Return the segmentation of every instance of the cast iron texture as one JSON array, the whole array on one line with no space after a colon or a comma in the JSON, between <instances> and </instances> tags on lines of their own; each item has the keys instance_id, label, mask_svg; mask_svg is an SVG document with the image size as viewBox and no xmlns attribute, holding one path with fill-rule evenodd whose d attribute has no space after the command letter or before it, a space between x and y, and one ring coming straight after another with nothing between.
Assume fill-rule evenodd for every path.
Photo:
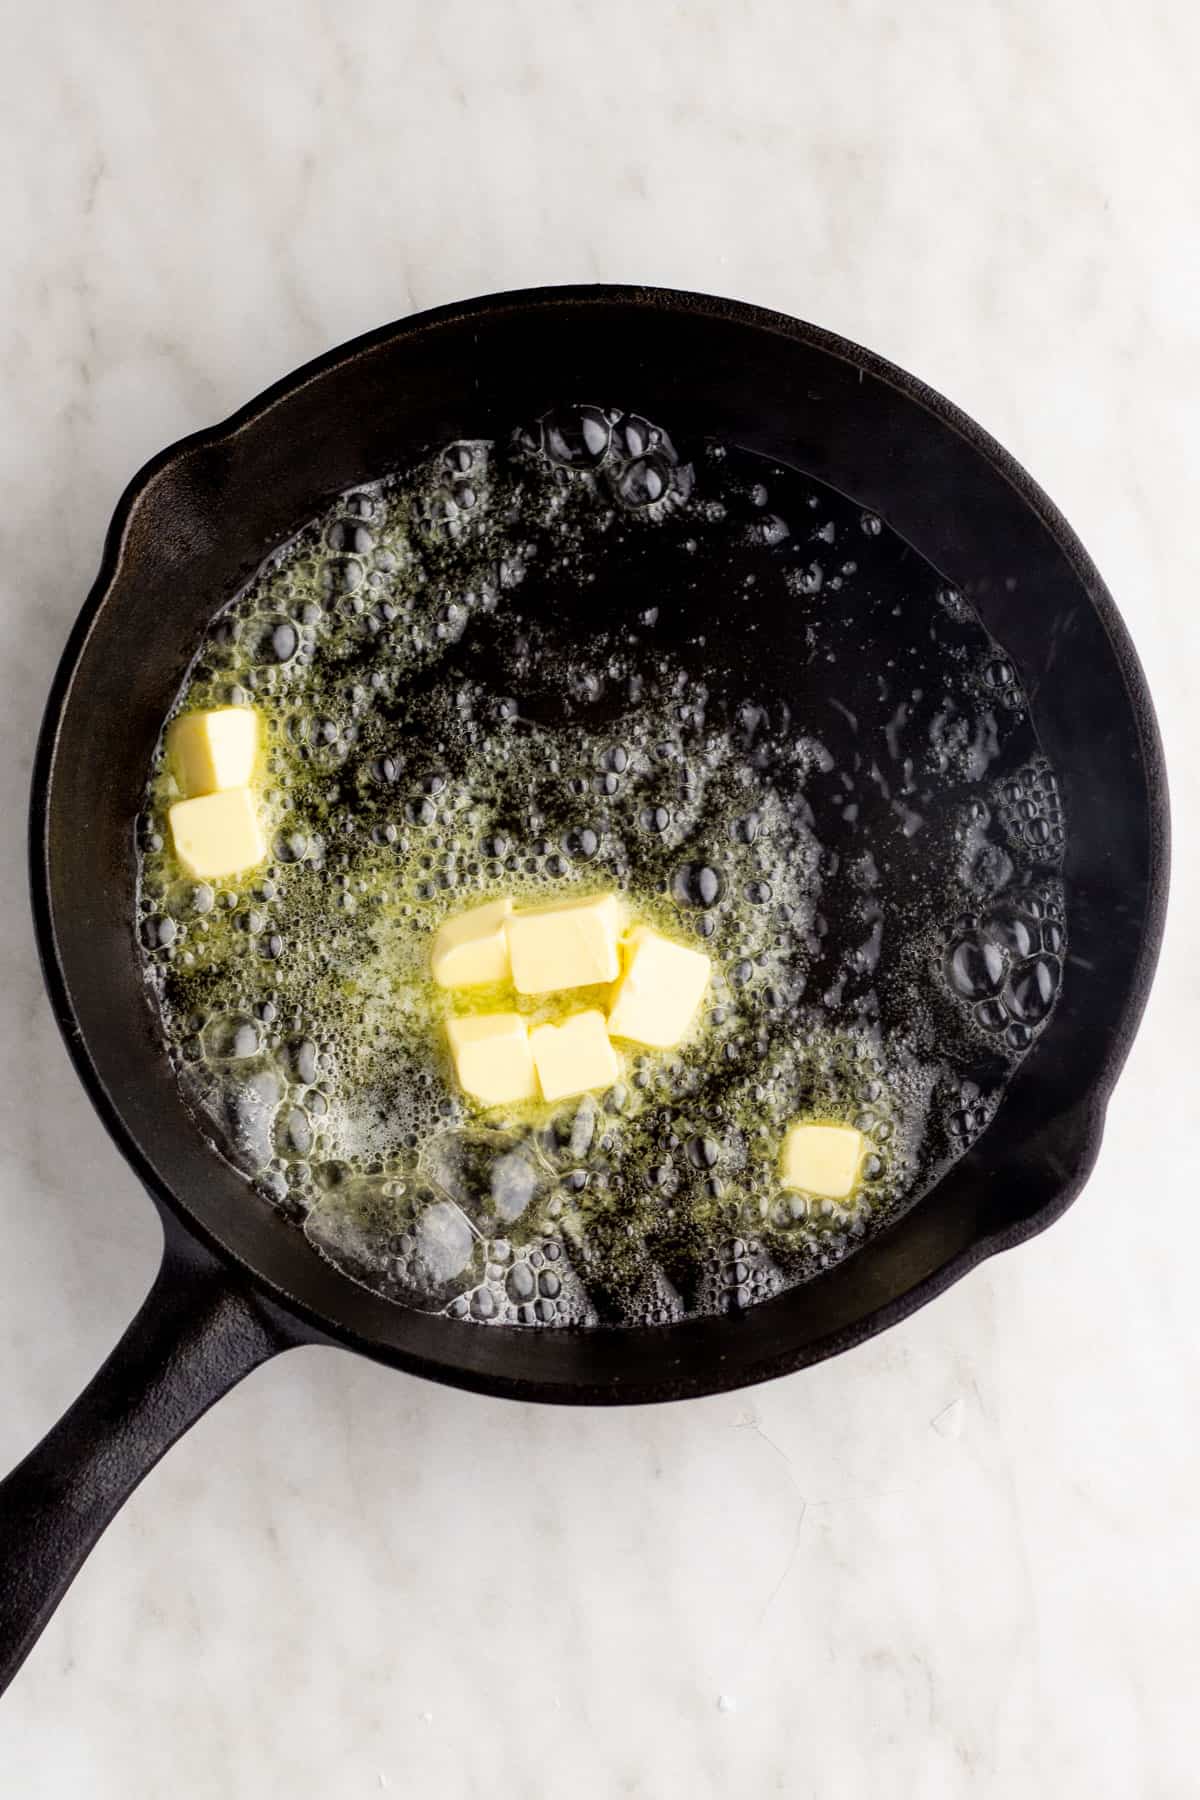
<instances>
[{"instance_id":1,"label":"cast iron texture","mask_svg":"<svg viewBox=\"0 0 1200 1800\"><path fill-rule=\"evenodd\" d=\"M559 288L488 297L389 326L307 365L224 423L168 449L138 474L117 507L96 582L68 644L49 702L32 786L32 887L37 934L52 1003L81 1077L107 1126L189 1256L169 1252L159 1284L198 1325L188 1350L151 1381L143 1316L100 1378L48 1443L54 1479L39 1491L56 1507L73 1480L61 1457L111 1458L102 1500L79 1511L60 1542L54 1517L40 1522L36 1552L49 1572L28 1596L33 1623L21 1638L11 1609L0 1617L0 1683L13 1670L103 1521L184 1425L263 1356L297 1341L337 1342L409 1371L495 1395L587 1405L686 1398L782 1375L850 1347L913 1312L987 1256L1043 1230L1079 1192L1098 1150L1107 1098L1135 1033L1155 965L1166 899L1168 812L1160 745L1145 681L1112 600L1078 540L1039 488L988 435L923 384L857 346L798 321L726 300L651 289ZM740 1315L637 1330L553 1331L468 1326L395 1308L336 1273L202 1141L158 1045L134 940L132 825L160 722L215 605L247 579L265 553L342 491L458 436L492 436L565 400L633 407L682 435L715 434L810 472L883 517L971 599L1019 666L1038 731L1063 783L1070 833L1066 872L1071 944L1058 1011L1008 1091L997 1123L908 1216L826 1276ZM0 1541L7 1566L31 1549L28 1495L42 1465L28 1465L0 1489ZM137 1425L98 1449L111 1409ZM226 1283L228 1303L205 1308L187 1293Z\"/></svg>"}]
</instances>

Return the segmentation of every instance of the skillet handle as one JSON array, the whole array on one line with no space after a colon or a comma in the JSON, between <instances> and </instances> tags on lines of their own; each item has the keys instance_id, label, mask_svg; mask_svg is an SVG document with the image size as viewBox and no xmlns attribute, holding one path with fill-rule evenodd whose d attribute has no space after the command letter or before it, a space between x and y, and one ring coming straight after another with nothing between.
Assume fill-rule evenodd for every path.
<instances>
[{"instance_id":1,"label":"skillet handle","mask_svg":"<svg viewBox=\"0 0 1200 1800\"><path fill-rule=\"evenodd\" d=\"M259 1364L303 1339L299 1330L168 1219L163 1259L145 1303L95 1378L36 1448L0 1485L0 1694L16 1674L98 1538L129 1495L173 1443L217 1400Z\"/></svg>"}]
</instances>

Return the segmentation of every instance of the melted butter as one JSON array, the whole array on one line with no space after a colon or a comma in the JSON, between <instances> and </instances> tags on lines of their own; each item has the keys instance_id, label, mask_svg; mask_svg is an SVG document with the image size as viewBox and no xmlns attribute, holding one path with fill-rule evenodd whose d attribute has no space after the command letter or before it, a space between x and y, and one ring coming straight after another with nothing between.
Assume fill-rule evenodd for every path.
<instances>
[{"instance_id":1,"label":"melted butter","mask_svg":"<svg viewBox=\"0 0 1200 1800\"><path fill-rule=\"evenodd\" d=\"M488 1323L642 1322L749 1304L832 1265L914 1200L993 1118L1011 1070L1050 1017L1062 962L1061 801L1029 722L1015 670L968 606L878 520L794 472L712 445L689 464L654 426L582 407L497 446L454 444L412 472L354 491L282 548L214 619L177 706L253 703L264 719L263 806L273 860L241 885L207 886L182 877L162 824L174 788L161 755L150 777L140 836L140 929L167 1045L197 1116L225 1154L347 1274L398 1301ZM613 887L640 919L709 953L715 970L702 1020L676 1051L630 1053L617 1088L555 1108L532 1102L481 1120L455 1089L444 1044L448 996L431 981L428 949L443 918L502 890L519 906ZM777 1161L787 1126L804 1117L856 1124L873 1146L859 1189L845 1206L782 1190ZM603 1003L604 988L515 1000L532 1021ZM455 1010L497 1010L501 995L484 987L454 996Z\"/></svg>"}]
</instances>

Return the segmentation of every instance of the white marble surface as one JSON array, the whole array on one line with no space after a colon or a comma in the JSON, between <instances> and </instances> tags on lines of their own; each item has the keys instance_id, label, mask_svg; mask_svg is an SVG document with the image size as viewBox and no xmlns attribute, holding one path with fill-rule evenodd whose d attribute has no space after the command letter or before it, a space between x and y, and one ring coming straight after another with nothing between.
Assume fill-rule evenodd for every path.
<instances>
[{"instance_id":1,"label":"white marble surface","mask_svg":"<svg viewBox=\"0 0 1200 1800\"><path fill-rule=\"evenodd\" d=\"M1180 1800L1193 1795L1200 1605L1195 1059L1200 617L1195 534L1200 348L1194 177L1200 152L1200 12L1183 0L1135 6L1064 0L713 4L713 0L283 4L63 0L5 9L0 210L0 800L8 852L0 869L0 1465L15 1462L91 1373L149 1284L158 1237L151 1213L75 1087L41 995L26 912L22 850L26 780L41 700L119 489L141 460L333 342L416 307L525 282L640 279L733 293L806 316L877 347L957 399L1015 451L1073 519L1117 595L1149 669L1172 762L1177 836L1174 917L1159 982L1086 1197L1050 1234L984 1269L898 1331L804 1377L685 1407L589 1416L521 1408L439 1391L333 1352L298 1352L257 1373L173 1451L105 1538L0 1710L0 1791L24 1800L376 1795L797 1796L854 1800Z\"/></svg>"}]
</instances>

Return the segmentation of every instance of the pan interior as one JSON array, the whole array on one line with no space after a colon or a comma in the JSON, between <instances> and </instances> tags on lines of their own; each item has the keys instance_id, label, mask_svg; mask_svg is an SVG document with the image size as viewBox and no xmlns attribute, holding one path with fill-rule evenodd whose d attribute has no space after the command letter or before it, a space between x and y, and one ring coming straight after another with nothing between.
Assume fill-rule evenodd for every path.
<instances>
[{"instance_id":1,"label":"pan interior","mask_svg":"<svg viewBox=\"0 0 1200 1800\"><path fill-rule=\"evenodd\" d=\"M164 825L172 779L161 748L141 825L140 937L174 1066L201 1128L332 1264L386 1299L469 1323L638 1326L745 1308L823 1274L904 1213L994 1122L1011 1075L1048 1025L1061 985L1065 938L1063 804L1013 664L961 594L877 516L807 475L709 437L679 438L633 409L566 405L495 440L442 445L404 476L358 485L278 551L212 623L184 684L183 708L254 703L268 728L272 863L241 881L215 886L182 878ZM443 999L428 977L428 943L446 916L501 891L523 904L616 888L635 916L712 957L710 1002L684 1045L656 1054L627 1045L616 1082L556 1107L472 1110L445 1067ZM866 1149L858 1185L842 1199L781 1186L780 1145L797 1119L855 1129Z\"/></svg>"}]
</instances>

